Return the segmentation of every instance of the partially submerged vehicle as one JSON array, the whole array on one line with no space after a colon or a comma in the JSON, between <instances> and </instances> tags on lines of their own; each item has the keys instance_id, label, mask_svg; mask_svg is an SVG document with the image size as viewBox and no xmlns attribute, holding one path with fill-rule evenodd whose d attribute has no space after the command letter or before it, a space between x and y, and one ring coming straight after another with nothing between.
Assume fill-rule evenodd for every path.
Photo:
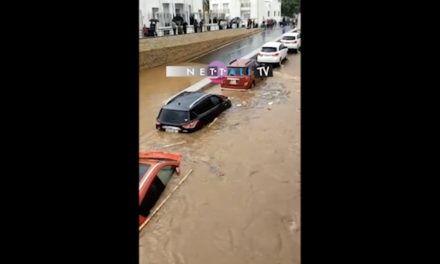
<instances>
[{"instance_id":1,"label":"partially submerged vehicle","mask_svg":"<svg viewBox=\"0 0 440 264\"><path fill-rule=\"evenodd\" d=\"M186 133L196 131L212 121L224 111L232 106L231 102L229 98L223 95L209 94L198 92L183 92L172 98L164 105L160 111L156 121L156 129L168 132L176 132L174 133L182 132Z\"/></svg>"},{"instance_id":2,"label":"partially submerged vehicle","mask_svg":"<svg viewBox=\"0 0 440 264\"><path fill-rule=\"evenodd\" d=\"M256 85L256 84L265 79L262 77L256 77L255 73L256 67L261 65L254 59L237 59L230 62L230 63L227 67L227 71L226 76L221 84L221 89L250 89Z\"/></svg>"},{"instance_id":3,"label":"partially submerged vehicle","mask_svg":"<svg viewBox=\"0 0 440 264\"><path fill-rule=\"evenodd\" d=\"M182 158L181 154L158 151L152 151L148 152L140 152L139 155L139 227L150 217L150 211L158 201L174 173L180 176L180 163Z\"/></svg>"}]
</instances>

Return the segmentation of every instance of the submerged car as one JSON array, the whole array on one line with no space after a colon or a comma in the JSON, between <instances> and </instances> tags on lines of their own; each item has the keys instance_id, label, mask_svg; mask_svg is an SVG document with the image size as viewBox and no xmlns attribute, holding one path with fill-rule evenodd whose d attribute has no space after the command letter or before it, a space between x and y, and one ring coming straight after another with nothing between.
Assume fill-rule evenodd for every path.
<instances>
[{"instance_id":1,"label":"submerged car","mask_svg":"<svg viewBox=\"0 0 440 264\"><path fill-rule=\"evenodd\" d=\"M180 163L182 158L181 154L156 151L150 152L140 152L139 155L139 226L141 226L148 218L150 214L150 210L154 207L174 173L180 175Z\"/></svg>"},{"instance_id":2,"label":"submerged car","mask_svg":"<svg viewBox=\"0 0 440 264\"><path fill-rule=\"evenodd\" d=\"M257 62L262 63L275 63L281 66L282 61L287 58L287 47L283 44L279 42L268 42L262 46L260 51L257 56Z\"/></svg>"},{"instance_id":3,"label":"submerged car","mask_svg":"<svg viewBox=\"0 0 440 264\"><path fill-rule=\"evenodd\" d=\"M227 96L212 94L207 94L200 92L183 92L172 98L163 106L158 115L156 122L156 129L163 131L178 133L182 132L186 133L196 131L212 121L225 110L231 107L231 102Z\"/></svg>"},{"instance_id":4,"label":"submerged car","mask_svg":"<svg viewBox=\"0 0 440 264\"><path fill-rule=\"evenodd\" d=\"M258 62L253 59L238 59L231 61L227 68L227 73L221 85L221 88L226 89L249 89L255 86L259 82L264 79L259 77L255 77L255 68L259 66Z\"/></svg>"},{"instance_id":5,"label":"submerged car","mask_svg":"<svg viewBox=\"0 0 440 264\"><path fill-rule=\"evenodd\" d=\"M286 33L282 36L281 41L287 48L295 51L296 52L298 52L300 50L301 46L301 34L298 32L294 32L290 33Z\"/></svg>"}]
</instances>

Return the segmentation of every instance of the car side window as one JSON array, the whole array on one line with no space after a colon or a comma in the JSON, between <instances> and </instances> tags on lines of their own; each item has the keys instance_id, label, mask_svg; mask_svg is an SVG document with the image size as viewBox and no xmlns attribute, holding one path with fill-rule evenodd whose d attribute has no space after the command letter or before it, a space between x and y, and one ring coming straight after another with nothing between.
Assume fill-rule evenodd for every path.
<instances>
[{"instance_id":1,"label":"car side window","mask_svg":"<svg viewBox=\"0 0 440 264\"><path fill-rule=\"evenodd\" d=\"M165 186L161 181L159 178L155 177L142 202L141 201L140 209L139 213L142 215L146 217L150 214L150 211L154 206L156 204L165 188Z\"/></svg>"},{"instance_id":2,"label":"car side window","mask_svg":"<svg viewBox=\"0 0 440 264\"><path fill-rule=\"evenodd\" d=\"M211 101L210 98L211 97L206 97L194 108L194 111L199 115L204 113L208 111L214 106Z\"/></svg>"},{"instance_id":3,"label":"car side window","mask_svg":"<svg viewBox=\"0 0 440 264\"><path fill-rule=\"evenodd\" d=\"M175 169L175 166L165 166L158 172L157 177L158 178L160 179L162 183L166 186L174 173Z\"/></svg>"},{"instance_id":4,"label":"car side window","mask_svg":"<svg viewBox=\"0 0 440 264\"><path fill-rule=\"evenodd\" d=\"M212 101L213 106L215 106L221 103L221 102L220 98L214 95L210 97L211 99L211 103Z\"/></svg>"},{"instance_id":5,"label":"car side window","mask_svg":"<svg viewBox=\"0 0 440 264\"><path fill-rule=\"evenodd\" d=\"M190 120L193 120L197 118L197 114L193 109L190 113Z\"/></svg>"}]
</instances>

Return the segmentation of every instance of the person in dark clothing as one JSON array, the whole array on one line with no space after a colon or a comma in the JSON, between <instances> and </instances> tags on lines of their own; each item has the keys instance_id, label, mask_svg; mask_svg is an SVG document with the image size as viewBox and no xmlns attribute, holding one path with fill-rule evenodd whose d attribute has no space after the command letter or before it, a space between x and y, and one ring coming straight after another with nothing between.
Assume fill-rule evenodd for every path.
<instances>
[{"instance_id":1,"label":"person in dark clothing","mask_svg":"<svg viewBox=\"0 0 440 264\"><path fill-rule=\"evenodd\" d=\"M183 23L183 33L186 34L187 34L187 23L185 20Z\"/></svg>"},{"instance_id":2,"label":"person in dark clothing","mask_svg":"<svg viewBox=\"0 0 440 264\"><path fill-rule=\"evenodd\" d=\"M171 22L172 29L173 31L173 35L176 35L176 32L177 26L174 20Z\"/></svg>"},{"instance_id":3,"label":"person in dark clothing","mask_svg":"<svg viewBox=\"0 0 440 264\"><path fill-rule=\"evenodd\" d=\"M200 22L200 32L203 32L203 18Z\"/></svg>"},{"instance_id":4,"label":"person in dark clothing","mask_svg":"<svg viewBox=\"0 0 440 264\"><path fill-rule=\"evenodd\" d=\"M194 29L194 33L197 33L198 22L197 19L194 19L193 25Z\"/></svg>"},{"instance_id":5,"label":"person in dark clothing","mask_svg":"<svg viewBox=\"0 0 440 264\"><path fill-rule=\"evenodd\" d=\"M147 37L148 35L148 29L144 23L143 29L143 33L144 37Z\"/></svg>"}]
</instances>

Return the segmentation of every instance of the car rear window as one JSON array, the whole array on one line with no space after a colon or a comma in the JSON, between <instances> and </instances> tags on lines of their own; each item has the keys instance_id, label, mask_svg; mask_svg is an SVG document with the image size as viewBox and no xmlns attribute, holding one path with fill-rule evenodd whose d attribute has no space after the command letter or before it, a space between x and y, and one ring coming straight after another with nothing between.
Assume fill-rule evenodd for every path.
<instances>
[{"instance_id":1,"label":"car rear window","mask_svg":"<svg viewBox=\"0 0 440 264\"><path fill-rule=\"evenodd\" d=\"M160 114L159 117L160 122L177 124L184 123L188 121L189 119L189 115L187 111L170 110L166 109L162 109Z\"/></svg>"},{"instance_id":2,"label":"car rear window","mask_svg":"<svg viewBox=\"0 0 440 264\"><path fill-rule=\"evenodd\" d=\"M297 38L294 36L285 36L284 35L283 40L294 40Z\"/></svg>"},{"instance_id":3,"label":"car rear window","mask_svg":"<svg viewBox=\"0 0 440 264\"><path fill-rule=\"evenodd\" d=\"M230 76L240 76L249 75L249 69L246 67L227 67L227 75Z\"/></svg>"},{"instance_id":4,"label":"car rear window","mask_svg":"<svg viewBox=\"0 0 440 264\"><path fill-rule=\"evenodd\" d=\"M264 52L276 52L277 50L277 48L273 47L262 47L261 51Z\"/></svg>"},{"instance_id":5,"label":"car rear window","mask_svg":"<svg viewBox=\"0 0 440 264\"><path fill-rule=\"evenodd\" d=\"M148 164L139 164L139 181L140 181L147 171L149 169L150 165Z\"/></svg>"}]
</instances>

